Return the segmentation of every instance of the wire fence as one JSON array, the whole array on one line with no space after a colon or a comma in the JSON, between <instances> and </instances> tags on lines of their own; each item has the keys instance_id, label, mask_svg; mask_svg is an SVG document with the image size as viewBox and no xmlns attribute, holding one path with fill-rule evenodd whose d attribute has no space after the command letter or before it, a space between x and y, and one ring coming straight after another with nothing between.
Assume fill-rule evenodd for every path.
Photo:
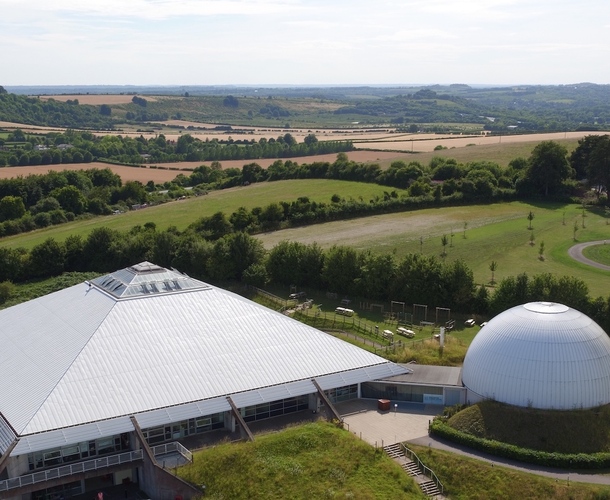
<instances>
[{"instance_id":1,"label":"wire fence","mask_svg":"<svg viewBox=\"0 0 610 500\"><path fill-rule=\"evenodd\" d=\"M335 335L350 339L373 348L375 352L393 352L405 346L414 346L431 338L427 336L416 339L396 338L398 334L392 333L391 337L378 327L367 320L355 315L340 314L336 312L326 312L314 307L311 300L299 303L297 299L285 299L261 289L250 287L257 295L257 302L283 313L290 313L293 317L301 322ZM417 330L423 331L423 326L408 325ZM436 331L434 326L431 330L431 335Z\"/></svg>"}]
</instances>

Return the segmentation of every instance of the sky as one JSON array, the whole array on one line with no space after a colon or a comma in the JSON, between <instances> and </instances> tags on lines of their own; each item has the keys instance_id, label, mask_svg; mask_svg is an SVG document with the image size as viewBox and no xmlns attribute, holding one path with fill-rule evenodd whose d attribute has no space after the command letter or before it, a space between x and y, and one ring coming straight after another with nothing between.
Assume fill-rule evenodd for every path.
<instances>
[{"instance_id":1,"label":"sky","mask_svg":"<svg viewBox=\"0 0 610 500\"><path fill-rule=\"evenodd\" d=\"M445 84L458 83L491 85L530 84L610 83L610 2L604 0L141 0L0 0L0 85L306 85Z\"/></svg>"}]
</instances>

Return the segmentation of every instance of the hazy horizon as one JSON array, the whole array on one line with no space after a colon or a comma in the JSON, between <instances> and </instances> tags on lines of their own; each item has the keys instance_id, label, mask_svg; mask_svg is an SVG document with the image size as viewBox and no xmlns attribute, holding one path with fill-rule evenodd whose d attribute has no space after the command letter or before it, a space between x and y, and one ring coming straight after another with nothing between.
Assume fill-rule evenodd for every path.
<instances>
[{"instance_id":1,"label":"hazy horizon","mask_svg":"<svg viewBox=\"0 0 610 500\"><path fill-rule=\"evenodd\" d=\"M406 85L399 82L426 81L445 85L455 82L485 82L489 86L508 85L502 82L525 82L529 85L571 84L575 82L610 83L610 65L604 63L610 52L610 3L600 0L487 0L483 2L468 0L243 0L90 0L81 3L74 0L0 0L0 43L4 50L0 86L64 85L119 85L123 82L146 86L189 85L256 85L349 85L342 82L357 82L361 85Z\"/></svg>"}]
</instances>

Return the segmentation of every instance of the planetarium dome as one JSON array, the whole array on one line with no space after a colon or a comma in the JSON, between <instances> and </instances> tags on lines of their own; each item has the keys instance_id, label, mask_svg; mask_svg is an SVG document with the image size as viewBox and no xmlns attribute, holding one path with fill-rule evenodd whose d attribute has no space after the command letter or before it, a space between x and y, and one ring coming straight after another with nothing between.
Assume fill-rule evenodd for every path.
<instances>
[{"instance_id":1,"label":"planetarium dome","mask_svg":"<svg viewBox=\"0 0 610 500\"><path fill-rule=\"evenodd\" d=\"M466 354L462 372L462 380L468 391L468 400L473 403L482 399L489 399L517 406L560 410L588 408L610 403L610 339L601 327L585 314L562 304L546 302L533 302L511 308L490 320L475 337Z\"/></svg>"}]
</instances>

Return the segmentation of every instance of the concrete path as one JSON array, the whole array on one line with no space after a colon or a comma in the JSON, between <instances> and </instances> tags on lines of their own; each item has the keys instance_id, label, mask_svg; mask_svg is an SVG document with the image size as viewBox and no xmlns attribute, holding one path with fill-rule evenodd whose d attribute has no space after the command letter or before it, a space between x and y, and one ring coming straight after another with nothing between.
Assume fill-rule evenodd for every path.
<instances>
[{"instance_id":1,"label":"concrete path","mask_svg":"<svg viewBox=\"0 0 610 500\"><path fill-rule=\"evenodd\" d=\"M583 249L592 246L606 244L606 240L602 240L600 241L595 241L583 243L578 244L573 246L568 250L568 254L574 259L584 264L589 265L596 268L606 270L610 270L610 266L602 264L587 258L583 254Z\"/></svg>"},{"instance_id":2,"label":"concrete path","mask_svg":"<svg viewBox=\"0 0 610 500\"><path fill-rule=\"evenodd\" d=\"M490 466L503 466L526 472L548 477L568 482L573 481L606 485L610 485L610 475L599 474L595 471L563 470L519 462L490 455L456 444L428 436L428 422L443 411L441 406L399 402L395 411L392 401L390 412L382 412L377 409L377 400L354 400L335 405L342 416L348 430L365 441L376 447L383 447L398 442L405 442L435 448L470 457L486 463Z\"/></svg>"},{"instance_id":3,"label":"concrete path","mask_svg":"<svg viewBox=\"0 0 610 500\"><path fill-rule=\"evenodd\" d=\"M421 437L427 436L429 423L442 409L438 406L400 402L396 403L392 402L390 411L383 411L377 410L377 400L351 400L335 406L343 418L348 430L373 446L380 447Z\"/></svg>"}]
</instances>

